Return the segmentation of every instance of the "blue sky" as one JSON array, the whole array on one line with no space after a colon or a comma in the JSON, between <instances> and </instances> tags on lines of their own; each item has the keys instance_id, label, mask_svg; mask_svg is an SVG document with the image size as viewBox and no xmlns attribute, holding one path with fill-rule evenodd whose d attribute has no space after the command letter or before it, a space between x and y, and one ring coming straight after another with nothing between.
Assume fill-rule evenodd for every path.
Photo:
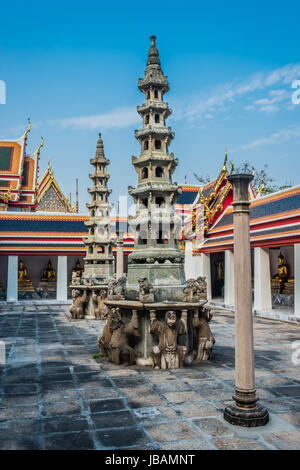
<instances>
[{"instance_id":1,"label":"blue sky","mask_svg":"<svg viewBox=\"0 0 300 470\"><path fill-rule=\"evenodd\" d=\"M225 146L236 165L246 160L258 167L268 164L270 172L278 184L300 184L300 106L292 103L292 82L300 78L300 9L299 2L259 1L216 1L209 4L205 1L121 2L85 1L59 2L55 0L50 3L14 1L1 6L0 53L0 79L6 83L6 104L0 104L0 138L16 138L25 131L27 118L31 117L32 129L28 142L28 153L36 148L42 135L46 141L41 153L41 176L50 157L58 181L66 194L75 192L75 177L79 178L80 209L86 211L89 159L94 155L98 133L102 132L106 155L110 160L112 201L116 201L119 194L127 194L127 186L136 184L136 174L131 164L131 156L140 154L134 131L142 125L135 107L144 100L137 87L138 78L143 76L150 43L149 36L155 33L164 73L168 76L171 88L165 98L174 112L167 122L175 132L175 138L170 149L180 161L173 180L182 183L186 174L188 183L195 184L194 172L215 177L221 168Z\"/></svg>"}]
</instances>

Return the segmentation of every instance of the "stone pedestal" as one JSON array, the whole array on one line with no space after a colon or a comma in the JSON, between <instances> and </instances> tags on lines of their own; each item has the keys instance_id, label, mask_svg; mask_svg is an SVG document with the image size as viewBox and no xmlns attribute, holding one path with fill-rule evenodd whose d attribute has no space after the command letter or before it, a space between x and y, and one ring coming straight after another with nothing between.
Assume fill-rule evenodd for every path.
<instances>
[{"instance_id":1,"label":"stone pedestal","mask_svg":"<svg viewBox=\"0 0 300 470\"><path fill-rule=\"evenodd\" d=\"M235 390L233 398L235 403L226 407L224 411L224 419L233 424L248 427L265 425L269 419L268 411L264 408L257 404L258 398L256 394L254 378L254 362L253 329L251 285L251 263L249 229L249 207L248 188L253 176L248 174L236 174L228 177L229 182L233 185L233 203L234 235L234 263L236 284L235 289Z\"/></svg>"},{"instance_id":2,"label":"stone pedestal","mask_svg":"<svg viewBox=\"0 0 300 470\"><path fill-rule=\"evenodd\" d=\"M133 311L137 311L139 336L131 338L131 347L135 350L136 363L141 366L153 366L153 347L157 345L158 341L156 336L150 333L151 322L149 321L154 312L157 320L163 322L167 311L175 311L178 322L181 316L186 317L186 325L187 333L178 337L178 345L183 346L187 348L186 359L189 363L193 360L194 343L193 320L195 313L199 312L201 318L201 306L207 302L205 301L193 303L185 302L165 302L143 303L139 301L125 300L105 300L105 304L111 309L115 308L119 308L122 314L122 320L126 325L130 322Z\"/></svg>"}]
</instances>

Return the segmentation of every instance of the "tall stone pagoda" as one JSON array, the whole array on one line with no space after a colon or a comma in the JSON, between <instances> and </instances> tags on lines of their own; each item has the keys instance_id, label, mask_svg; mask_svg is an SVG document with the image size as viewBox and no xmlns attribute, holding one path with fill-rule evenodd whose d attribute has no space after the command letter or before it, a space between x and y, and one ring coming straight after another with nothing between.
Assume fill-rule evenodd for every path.
<instances>
[{"instance_id":1,"label":"tall stone pagoda","mask_svg":"<svg viewBox=\"0 0 300 470\"><path fill-rule=\"evenodd\" d=\"M94 174L88 174L93 183L93 187L88 189L93 201L85 205L90 211L90 218L85 224L89 230L88 237L83 239L86 247L86 256L84 259L84 270L83 279L90 276L94 279L96 284L103 283L108 283L113 273L113 262L112 245L110 239L110 210L109 197L111 190L106 186L110 176L106 170L111 160L105 159L103 141L99 133L96 150L95 158L91 159L90 162L94 167Z\"/></svg>"},{"instance_id":2,"label":"tall stone pagoda","mask_svg":"<svg viewBox=\"0 0 300 470\"><path fill-rule=\"evenodd\" d=\"M130 297L135 298L138 291L138 277L146 277L153 285L156 300L165 300L166 295L175 300L182 296L178 290L178 286L185 284L183 265L184 256L177 247L177 240L180 229L180 218L175 215L174 204L180 192L177 183L172 183L172 175L178 163L173 153L169 153L169 147L174 135L170 127L166 127L166 120L172 112L167 103L163 101L164 94L169 91L169 84L167 78L162 71L158 52L155 42L155 36L150 36L151 43L144 77L138 80L138 87L145 96L145 101L137 110L143 121L142 130L135 130L135 136L141 146L141 151L139 157L132 156L132 162L138 175L138 184L136 188L128 187L129 193L133 198L136 206L136 215L130 219L130 224L136 235L134 249L129 258L127 291Z\"/></svg>"}]
</instances>

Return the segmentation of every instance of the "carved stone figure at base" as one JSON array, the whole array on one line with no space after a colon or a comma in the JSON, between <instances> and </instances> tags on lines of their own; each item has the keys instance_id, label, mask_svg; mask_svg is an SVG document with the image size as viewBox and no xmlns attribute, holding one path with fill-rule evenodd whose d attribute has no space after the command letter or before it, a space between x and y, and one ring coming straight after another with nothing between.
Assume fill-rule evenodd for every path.
<instances>
[{"instance_id":1,"label":"carved stone figure at base","mask_svg":"<svg viewBox=\"0 0 300 470\"><path fill-rule=\"evenodd\" d=\"M210 329L209 324L210 319L211 320L212 316L209 309L205 308L201 308L200 319L199 316L198 309L194 314L193 320L193 324L195 336L195 357L194 361L197 362L209 360L212 358L212 352L215 341Z\"/></svg>"},{"instance_id":2,"label":"carved stone figure at base","mask_svg":"<svg viewBox=\"0 0 300 470\"><path fill-rule=\"evenodd\" d=\"M138 277L139 289L139 300L144 303L150 302L154 302L154 298L153 287L146 277L140 277L139 279Z\"/></svg>"},{"instance_id":3,"label":"carved stone figure at base","mask_svg":"<svg viewBox=\"0 0 300 470\"><path fill-rule=\"evenodd\" d=\"M106 312L104 313L104 317L103 317L106 321L106 322L103 329L102 334L98 339L98 343L101 354L106 357L108 356L109 343L110 343L112 332L111 334L110 325L110 321L111 309L107 308Z\"/></svg>"},{"instance_id":4,"label":"carved stone figure at base","mask_svg":"<svg viewBox=\"0 0 300 470\"><path fill-rule=\"evenodd\" d=\"M85 289L82 295L80 295L80 290L78 289L72 289L72 298L73 302L69 310L70 313L73 319L80 319L84 318L84 307L86 303L87 297L87 293Z\"/></svg>"},{"instance_id":5,"label":"carved stone figure at base","mask_svg":"<svg viewBox=\"0 0 300 470\"><path fill-rule=\"evenodd\" d=\"M110 335L108 334L107 327L105 332L106 338L100 338L99 345L101 352L112 362L116 364L130 365L135 363L135 351L129 344L129 340L130 336L139 336L138 329L138 320L137 311L133 309L132 318L129 324L125 325L122 320L119 308L113 308L107 320L107 325L109 325L109 329Z\"/></svg>"},{"instance_id":6,"label":"carved stone figure at base","mask_svg":"<svg viewBox=\"0 0 300 470\"><path fill-rule=\"evenodd\" d=\"M107 311L108 307L105 306L104 301L106 298L106 290L102 288L98 296L95 291L93 291L92 296L93 301L97 303L97 307L94 310L95 318L98 319L104 319L105 312Z\"/></svg>"},{"instance_id":7,"label":"carved stone figure at base","mask_svg":"<svg viewBox=\"0 0 300 470\"><path fill-rule=\"evenodd\" d=\"M111 280L108 286L108 298L111 300L121 300L125 299L125 294L126 276L122 276L117 279L115 274Z\"/></svg>"},{"instance_id":8,"label":"carved stone figure at base","mask_svg":"<svg viewBox=\"0 0 300 470\"><path fill-rule=\"evenodd\" d=\"M207 285L206 278L201 276L198 276L196 282L196 288L194 294L194 301L207 300Z\"/></svg>"},{"instance_id":9,"label":"carved stone figure at base","mask_svg":"<svg viewBox=\"0 0 300 470\"><path fill-rule=\"evenodd\" d=\"M184 302L193 302L194 293L196 289L196 280L194 279L189 279L186 281L187 285L182 292L184 292L183 301Z\"/></svg>"},{"instance_id":10,"label":"carved stone figure at base","mask_svg":"<svg viewBox=\"0 0 300 470\"><path fill-rule=\"evenodd\" d=\"M152 353L154 366L155 369L173 369L182 367L188 349L184 346L179 346L177 341L179 335L186 335L187 331L186 322L187 312L185 309L182 313L181 318L178 322L174 311L167 311L165 315L165 320L164 322L156 320L156 314L154 310L150 310L150 333L154 334L158 336L158 345L153 347Z\"/></svg>"},{"instance_id":11,"label":"carved stone figure at base","mask_svg":"<svg viewBox=\"0 0 300 470\"><path fill-rule=\"evenodd\" d=\"M72 277L71 284L74 285L80 285L81 278L78 275L76 271L73 271L72 273Z\"/></svg>"}]
</instances>

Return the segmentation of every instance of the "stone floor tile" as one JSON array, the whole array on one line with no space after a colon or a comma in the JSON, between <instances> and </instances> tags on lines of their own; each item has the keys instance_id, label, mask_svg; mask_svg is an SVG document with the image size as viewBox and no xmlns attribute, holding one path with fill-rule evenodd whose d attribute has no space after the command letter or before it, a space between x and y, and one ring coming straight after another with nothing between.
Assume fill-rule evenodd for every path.
<instances>
[{"instance_id":1,"label":"stone floor tile","mask_svg":"<svg viewBox=\"0 0 300 470\"><path fill-rule=\"evenodd\" d=\"M201 419L197 419L193 420L193 424L199 427L199 429L208 435L213 436L221 436L226 435L228 436L233 435L233 432L222 423L219 419L213 418L199 418Z\"/></svg>"},{"instance_id":2,"label":"stone floor tile","mask_svg":"<svg viewBox=\"0 0 300 470\"><path fill-rule=\"evenodd\" d=\"M187 391L185 392L175 392L165 393L163 394L164 396L169 402L174 403L198 402L199 402L203 401L203 398L197 393L193 391Z\"/></svg>"},{"instance_id":3,"label":"stone floor tile","mask_svg":"<svg viewBox=\"0 0 300 470\"><path fill-rule=\"evenodd\" d=\"M134 426L136 423L133 417L129 411L118 411L112 412L98 413L94 413L90 416L96 429L105 429L109 428Z\"/></svg>"},{"instance_id":4,"label":"stone floor tile","mask_svg":"<svg viewBox=\"0 0 300 470\"><path fill-rule=\"evenodd\" d=\"M287 431L285 432L276 432L268 435L264 435L264 440L276 448L282 450L300 450L300 431Z\"/></svg>"},{"instance_id":5,"label":"stone floor tile","mask_svg":"<svg viewBox=\"0 0 300 470\"><path fill-rule=\"evenodd\" d=\"M217 438L213 440L213 443L218 449L223 450L267 450L267 447L257 440L251 439L246 439L234 437L228 437L224 438Z\"/></svg>"},{"instance_id":6,"label":"stone floor tile","mask_svg":"<svg viewBox=\"0 0 300 470\"><path fill-rule=\"evenodd\" d=\"M150 444L151 442L145 433L140 429L136 426L131 427L124 427L120 429L113 429L98 431L96 433L97 438L101 443L104 446L112 449L125 447L134 446L134 448L138 448L147 444Z\"/></svg>"},{"instance_id":7,"label":"stone floor tile","mask_svg":"<svg viewBox=\"0 0 300 470\"><path fill-rule=\"evenodd\" d=\"M101 400L89 400L88 403L91 414L92 413L107 412L117 410L123 410L127 407L124 401L120 399L103 399Z\"/></svg>"},{"instance_id":8,"label":"stone floor tile","mask_svg":"<svg viewBox=\"0 0 300 470\"><path fill-rule=\"evenodd\" d=\"M212 442L204 440L205 439L186 439L184 440L164 443L159 445L160 450L212 450L216 449Z\"/></svg>"},{"instance_id":9,"label":"stone floor tile","mask_svg":"<svg viewBox=\"0 0 300 470\"><path fill-rule=\"evenodd\" d=\"M186 403L176 404L175 407L184 417L189 418L201 417L216 416L220 414L220 412L216 408L209 404L204 402L199 402L201 403Z\"/></svg>"},{"instance_id":10,"label":"stone floor tile","mask_svg":"<svg viewBox=\"0 0 300 470\"><path fill-rule=\"evenodd\" d=\"M88 423L86 418L81 416L76 416L62 415L62 416L51 418L47 418L43 420L44 430L45 434L66 432L70 432L88 430Z\"/></svg>"},{"instance_id":11,"label":"stone floor tile","mask_svg":"<svg viewBox=\"0 0 300 470\"><path fill-rule=\"evenodd\" d=\"M161 442L165 442L196 438L200 438L203 433L199 430L198 430L187 421L175 421L164 424L157 424L149 425L145 426L145 428L149 434L150 434L154 441Z\"/></svg>"},{"instance_id":12,"label":"stone floor tile","mask_svg":"<svg viewBox=\"0 0 300 470\"><path fill-rule=\"evenodd\" d=\"M71 398L64 401L63 402L45 403L43 409L43 415L47 417L50 416L55 416L68 414L71 415L75 414L79 414L81 413L81 409L80 402L77 400Z\"/></svg>"},{"instance_id":13,"label":"stone floor tile","mask_svg":"<svg viewBox=\"0 0 300 470\"><path fill-rule=\"evenodd\" d=\"M51 436L45 437L45 449L48 450L91 450L95 449L95 445L89 433L85 432L80 432L76 433L74 432L72 433L56 434Z\"/></svg>"}]
</instances>

